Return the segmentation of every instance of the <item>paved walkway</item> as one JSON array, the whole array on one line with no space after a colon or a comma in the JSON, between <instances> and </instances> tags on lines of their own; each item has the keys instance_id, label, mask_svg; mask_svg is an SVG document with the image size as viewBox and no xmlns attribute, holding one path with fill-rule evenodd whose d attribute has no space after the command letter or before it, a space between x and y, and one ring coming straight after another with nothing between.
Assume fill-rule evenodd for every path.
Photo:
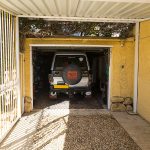
<instances>
[{"instance_id":1,"label":"paved walkway","mask_svg":"<svg viewBox=\"0 0 150 150\"><path fill-rule=\"evenodd\" d=\"M129 115L128 113L124 112L114 112L112 113L115 118L123 127L125 129L135 142L139 145L142 150L150 150L150 123L149 123L140 117L141 116L135 115Z\"/></svg>"}]
</instances>

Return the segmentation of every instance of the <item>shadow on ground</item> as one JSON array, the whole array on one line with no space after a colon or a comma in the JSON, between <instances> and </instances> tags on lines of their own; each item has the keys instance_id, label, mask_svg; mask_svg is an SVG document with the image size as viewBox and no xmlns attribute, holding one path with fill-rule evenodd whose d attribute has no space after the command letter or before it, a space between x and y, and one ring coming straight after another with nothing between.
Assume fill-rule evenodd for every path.
<instances>
[{"instance_id":1,"label":"shadow on ground","mask_svg":"<svg viewBox=\"0 0 150 150\"><path fill-rule=\"evenodd\" d=\"M128 134L114 118L107 110L101 109L95 109L95 104L93 108L92 103L86 103L90 106L86 106L85 102L79 102L79 104L77 102L66 100L68 101L64 101L55 102L55 103L49 106L42 109L37 109L32 112L33 113L25 114L23 116L8 136L1 145L0 149L11 150L140 150L140 149ZM55 106L59 105L59 107ZM81 107L75 107L79 106Z\"/></svg>"},{"instance_id":2,"label":"shadow on ground","mask_svg":"<svg viewBox=\"0 0 150 150\"><path fill-rule=\"evenodd\" d=\"M72 109L101 109L103 108L102 103L100 99L100 96L96 95L89 99L90 98L84 98L80 96L76 96L72 98L69 99L67 96L63 95L59 96L58 98L54 100L49 98L48 93L47 91L43 91L42 94L41 94L35 99L34 100L34 108L37 109L43 109L47 107L50 107L52 109L69 109L67 108ZM67 103L69 102L69 108L67 104Z\"/></svg>"}]
</instances>

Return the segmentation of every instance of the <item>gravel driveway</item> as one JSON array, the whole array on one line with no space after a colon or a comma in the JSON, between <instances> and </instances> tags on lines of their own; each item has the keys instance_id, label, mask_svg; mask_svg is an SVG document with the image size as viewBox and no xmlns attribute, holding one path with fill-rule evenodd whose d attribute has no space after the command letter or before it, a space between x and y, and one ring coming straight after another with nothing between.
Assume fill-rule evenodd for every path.
<instances>
[{"instance_id":1,"label":"gravel driveway","mask_svg":"<svg viewBox=\"0 0 150 150\"><path fill-rule=\"evenodd\" d=\"M46 108L39 111L39 110L23 116L14 129L2 144L0 147L1 150L140 150L140 149L128 134L114 118L107 110L91 109L54 109Z\"/></svg>"},{"instance_id":2,"label":"gravel driveway","mask_svg":"<svg viewBox=\"0 0 150 150\"><path fill-rule=\"evenodd\" d=\"M127 132L126 132L109 112L107 112L103 113L103 111L86 109L84 110L74 109L76 110L70 110L69 114L59 118L52 121L50 115L49 116L47 112L44 116L44 114L39 124L36 132L33 137L33 141L32 148L33 150L34 148L39 150L43 149L62 150L140 150L140 149L136 144L130 137Z\"/></svg>"},{"instance_id":3,"label":"gravel driveway","mask_svg":"<svg viewBox=\"0 0 150 150\"><path fill-rule=\"evenodd\" d=\"M66 138L65 143L64 150L140 150L140 149L130 137L126 132L111 115L110 115L102 114L104 115L100 115L80 116L71 116L68 121L68 128L66 134Z\"/></svg>"},{"instance_id":4,"label":"gravel driveway","mask_svg":"<svg viewBox=\"0 0 150 150\"><path fill-rule=\"evenodd\" d=\"M45 109L35 112L28 114L21 118L14 130L1 146L0 149L15 150L140 150L140 149L128 134L114 118L107 110L89 109L58 109L60 110L46 108Z\"/></svg>"},{"instance_id":5,"label":"gravel driveway","mask_svg":"<svg viewBox=\"0 0 150 150\"><path fill-rule=\"evenodd\" d=\"M107 110L99 109L92 109L97 105L89 105L88 110L86 104L82 101L74 103L74 102L70 104L70 101L62 101L57 105L52 105L48 107L41 109L34 110L32 113L26 114L22 117L15 127L3 143L1 144L0 149L3 150L140 150L140 149L123 128ZM77 107L75 106L80 106L81 109L70 109L69 110L70 106ZM84 107L87 109L83 109Z\"/></svg>"}]
</instances>

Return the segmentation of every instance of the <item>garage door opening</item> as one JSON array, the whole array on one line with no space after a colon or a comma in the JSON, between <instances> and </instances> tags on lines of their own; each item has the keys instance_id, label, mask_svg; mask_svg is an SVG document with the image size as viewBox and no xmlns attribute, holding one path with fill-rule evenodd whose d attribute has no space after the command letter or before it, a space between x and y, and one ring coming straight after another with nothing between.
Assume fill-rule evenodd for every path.
<instances>
[{"instance_id":1,"label":"garage door opening","mask_svg":"<svg viewBox=\"0 0 150 150\"><path fill-rule=\"evenodd\" d=\"M109 88L109 76L110 54L110 48L62 48L54 47L56 48L46 47L33 47L32 50L33 75L33 108L38 109L42 109L47 107L52 108L61 108L66 109L64 108L77 109L101 109L108 108ZM89 98L85 96L80 92L75 92L70 98L70 94L68 97L68 93L63 92L59 94L56 99L53 99L49 96L51 92L49 80L49 74L51 74L51 68L53 64L53 57L54 57L56 53L73 53L84 53L87 57L89 63L91 76L91 97ZM60 59L56 61L59 61L61 64Z\"/></svg>"}]
</instances>

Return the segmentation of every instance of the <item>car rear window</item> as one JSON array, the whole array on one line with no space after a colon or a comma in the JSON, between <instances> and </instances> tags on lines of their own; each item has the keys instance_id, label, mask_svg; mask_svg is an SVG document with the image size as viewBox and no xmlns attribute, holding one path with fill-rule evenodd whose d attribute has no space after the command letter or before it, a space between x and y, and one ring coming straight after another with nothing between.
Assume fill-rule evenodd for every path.
<instances>
[{"instance_id":1,"label":"car rear window","mask_svg":"<svg viewBox=\"0 0 150 150\"><path fill-rule=\"evenodd\" d=\"M71 64L73 64L78 65L81 69L82 70L86 70L88 69L87 64L86 57L83 55L56 55L55 60L54 66L54 70L63 70L63 68Z\"/></svg>"}]
</instances>

